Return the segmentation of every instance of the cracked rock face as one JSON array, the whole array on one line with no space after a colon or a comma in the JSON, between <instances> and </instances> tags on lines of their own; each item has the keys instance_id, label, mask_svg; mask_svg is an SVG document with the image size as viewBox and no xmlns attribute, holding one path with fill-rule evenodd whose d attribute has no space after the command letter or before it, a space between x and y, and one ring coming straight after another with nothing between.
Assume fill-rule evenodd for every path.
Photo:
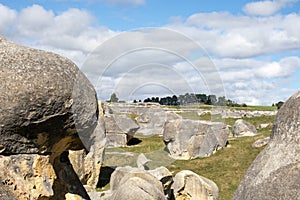
<instances>
[{"instance_id":1,"label":"cracked rock face","mask_svg":"<svg viewBox=\"0 0 300 200\"><path fill-rule=\"evenodd\" d=\"M3 154L14 154L23 153L30 154L34 153L39 154L44 154L56 152L62 152L68 149L78 149L82 148L82 144L78 137L78 133L84 136L91 134L97 123L97 101L96 94L93 87L83 74L79 70L76 65L69 60L56 54L21 46L8 41L0 36L0 111L0 152Z\"/></svg>"},{"instance_id":2,"label":"cracked rock face","mask_svg":"<svg viewBox=\"0 0 300 200\"><path fill-rule=\"evenodd\" d=\"M56 54L26 47L12 43L0 36L0 144L0 195L14 195L17 199L44 200L49 199L61 200L69 193L78 195L85 199L90 199L85 191L68 158L68 150L76 150L86 148L91 151L93 145L101 143L101 141L96 142L94 129L98 124L98 104L94 88L84 75L80 72L76 65L69 60ZM4 193L3 187L9 191Z\"/></svg>"},{"instance_id":3,"label":"cracked rock face","mask_svg":"<svg viewBox=\"0 0 300 200\"><path fill-rule=\"evenodd\" d=\"M299 200L300 181L300 91L299 91L291 97L279 110L276 116L269 143L253 162L235 193L233 197L234 200L239 200L241 199L246 200L259 199L263 200L276 199L295 199Z\"/></svg>"}]
</instances>

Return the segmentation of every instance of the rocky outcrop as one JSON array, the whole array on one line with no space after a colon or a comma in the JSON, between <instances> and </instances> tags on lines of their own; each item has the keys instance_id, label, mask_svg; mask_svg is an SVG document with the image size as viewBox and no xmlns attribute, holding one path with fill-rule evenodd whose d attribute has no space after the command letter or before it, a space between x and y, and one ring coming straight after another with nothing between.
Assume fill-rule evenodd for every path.
<instances>
[{"instance_id":1,"label":"rocky outcrop","mask_svg":"<svg viewBox=\"0 0 300 200\"><path fill-rule=\"evenodd\" d=\"M134 136L139 127L128 115L124 114L105 114L104 118L106 131L106 140L107 138L106 146L109 147L123 147L127 145L127 144Z\"/></svg>"},{"instance_id":2,"label":"rocky outcrop","mask_svg":"<svg viewBox=\"0 0 300 200\"><path fill-rule=\"evenodd\" d=\"M300 91L299 91L291 97L279 110L275 119L270 141L268 145L264 149L257 157L251 165L234 195L233 200L239 200L241 199L246 200L259 199L263 200L276 199L299 199L300 181L300 136L299 132L300 128Z\"/></svg>"},{"instance_id":3,"label":"rocky outcrop","mask_svg":"<svg viewBox=\"0 0 300 200\"><path fill-rule=\"evenodd\" d=\"M250 136L254 136L258 134L256 129L254 125L244 120L240 119L236 121L233 127L232 132L233 136L235 137Z\"/></svg>"},{"instance_id":4,"label":"rocky outcrop","mask_svg":"<svg viewBox=\"0 0 300 200\"><path fill-rule=\"evenodd\" d=\"M94 130L97 125L98 109L96 94L92 85L80 71L74 63L67 59L55 54L18 45L0 37L0 83L0 128L0 151L2 155L0 159L1 167L1 182L7 182L8 187L18 198L31 199L64 199L65 194L70 193L77 194L84 198L89 199L68 158L68 149L78 150L86 147L89 151L94 141Z\"/></svg>"},{"instance_id":5,"label":"rocky outcrop","mask_svg":"<svg viewBox=\"0 0 300 200\"><path fill-rule=\"evenodd\" d=\"M163 188L161 182L155 177L146 171L140 169L128 167L122 167L120 168L116 168L111 177L110 187L112 192L112 196L108 199L117 200L142 200L140 199L150 200L154 199L159 200L164 200L166 199L164 195Z\"/></svg>"},{"instance_id":6,"label":"rocky outcrop","mask_svg":"<svg viewBox=\"0 0 300 200\"><path fill-rule=\"evenodd\" d=\"M225 124L217 122L202 121L196 120L179 119L166 122L163 134L163 138L166 145L166 149L169 153L172 158L177 159L181 159L185 160L200 157L206 157L211 155L219 149L225 147L228 139L229 133L229 129Z\"/></svg>"},{"instance_id":7,"label":"rocky outcrop","mask_svg":"<svg viewBox=\"0 0 300 200\"><path fill-rule=\"evenodd\" d=\"M140 133L144 135L155 135L157 134L162 135L164 127L165 122L169 119L181 118L180 117L180 116L172 112L166 112L159 104L153 103L138 103L134 104L120 103L110 103L112 104L108 104L109 111L113 113L117 113L122 114L131 115L140 128L139 127L138 133Z\"/></svg>"},{"instance_id":8,"label":"rocky outcrop","mask_svg":"<svg viewBox=\"0 0 300 200\"><path fill-rule=\"evenodd\" d=\"M204 177L198 175L191 171L187 170L183 170L175 175L174 179L174 183L172 187L176 200L200 200L198 199L205 200L217 200L219 196L219 190L217 185L212 181Z\"/></svg>"}]
</instances>

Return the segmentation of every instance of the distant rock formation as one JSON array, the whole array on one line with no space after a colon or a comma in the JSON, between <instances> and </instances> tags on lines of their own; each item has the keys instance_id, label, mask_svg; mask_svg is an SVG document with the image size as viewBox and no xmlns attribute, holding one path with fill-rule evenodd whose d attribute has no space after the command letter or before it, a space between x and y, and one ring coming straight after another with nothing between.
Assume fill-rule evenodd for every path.
<instances>
[{"instance_id":1,"label":"distant rock formation","mask_svg":"<svg viewBox=\"0 0 300 200\"><path fill-rule=\"evenodd\" d=\"M113 112L108 105L103 106L105 107L104 112L105 110L104 118L106 134L106 147L123 147L127 146L127 144L134 136L139 127L136 122L132 119L130 117L128 113L124 114L116 113Z\"/></svg>"},{"instance_id":2,"label":"distant rock formation","mask_svg":"<svg viewBox=\"0 0 300 200\"><path fill-rule=\"evenodd\" d=\"M238 119L233 126L232 133L234 137L252 136L254 136L258 134L256 129L254 125L242 119Z\"/></svg>"},{"instance_id":3,"label":"distant rock formation","mask_svg":"<svg viewBox=\"0 0 300 200\"><path fill-rule=\"evenodd\" d=\"M163 138L166 145L166 148L172 158L177 159L186 160L201 157L206 157L211 155L221 148L225 147L227 142L228 138L230 132L226 124L218 122L213 122L196 120L180 119L175 120L171 120L166 122L163 135Z\"/></svg>"},{"instance_id":4,"label":"distant rock formation","mask_svg":"<svg viewBox=\"0 0 300 200\"><path fill-rule=\"evenodd\" d=\"M176 200L182 200L180 199L187 200L217 200L219 196L219 190L217 185L212 181L204 177L200 176L189 170L183 170L175 175L174 180L172 187Z\"/></svg>"},{"instance_id":5,"label":"distant rock formation","mask_svg":"<svg viewBox=\"0 0 300 200\"><path fill-rule=\"evenodd\" d=\"M91 84L74 63L67 59L55 54L18 45L8 41L0 36L0 107L0 153L0 179L12 192L18 199L64 199L65 194L70 193L77 194L84 198L89 199L68 158L68 150L90 149L95 142L93 136L95 128L98 124L98 104L95 91Z\"/></svg>"},{"instance_id":6,"label":"distant rock formation","mask_svg":"<svg viewBox=\"0 0 300 200\"><path fill-rule=\"evenodd\" d=\"M300 91L298 91L280 108L275 119L274 126L271 134L271 138L269 143L253 162L244 177L244 178L233 196L233 200L249 200L258 199L262 200L277 199L295 199L299 200L300 182L300 131Z\"/></svg>"},{"instance_id":7,"label":"distant rock formation","mask_svg":"<svg viewBox=\"0 0 300 200\"><path fill-rule=\"evenodd\" d=\"M180 116L172 112L166 112L159 104L151 103L138 103L134 104L120 103L111 103L113 104L108 104L109 109L110 107L110 112L114 113L130 115L135 116L134 119L137 124L138 124L139 128L137 132L142 134L145 135L162 135L163 133L164 125L167 120L171 118L173 119L176 118L180 118Z\"/></svg>"}]
</instances>

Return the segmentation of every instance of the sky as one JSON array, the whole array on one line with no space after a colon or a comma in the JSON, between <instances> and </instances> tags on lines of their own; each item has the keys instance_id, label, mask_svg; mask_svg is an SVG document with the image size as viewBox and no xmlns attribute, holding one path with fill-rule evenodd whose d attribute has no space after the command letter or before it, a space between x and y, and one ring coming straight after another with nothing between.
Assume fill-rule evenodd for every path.
<instances>
[{"instance_id":1,"label":"sky","mask_svg":"<svg viewBox=\"0 0 300 200\"><path fill-rule=\"evenodd\" d=\"M57 53L70 59L76 63L94 85L100 100L107 100L114 91L120 99L130 101L155 96L177 95L188 93L199 93L214 94L228 98L237 102L252 105L270 105L279 101L285 101L300 88L300 1L296 0L251 1L245 0L234 0L230 1L218 0L171 0L58 0L26 0L22 1L0 0L0 34L9 40L24 45Z\"/></svg>"}]
</instances>

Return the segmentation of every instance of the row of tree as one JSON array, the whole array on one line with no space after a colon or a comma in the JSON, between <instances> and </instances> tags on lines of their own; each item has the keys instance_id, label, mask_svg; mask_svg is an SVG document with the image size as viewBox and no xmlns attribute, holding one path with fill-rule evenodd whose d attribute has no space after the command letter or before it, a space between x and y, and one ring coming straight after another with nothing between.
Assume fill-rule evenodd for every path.
<instances>
[{"instance_id":1,"label":"row of tree","mask_svg":"<svg viewBox=\"0 0 300 200\"><path fill-rule=\"evenodd\" d=\"M244 104L239 104L229 99L226 99L223 95L222 97L218 97L215 95L198 94L190 93L185 93L187 94L176 96L176 95L164 97L163 98L155 97L148 98L143 101L146 102L153 102L158 103L162 105L166 105L177 106L181 105L202 104L213 105L226 106L235 106L233 107L241 106L245 107L248 105ZM134 102L138 102L135 99Z\"/></svg>"}]
</instances>

